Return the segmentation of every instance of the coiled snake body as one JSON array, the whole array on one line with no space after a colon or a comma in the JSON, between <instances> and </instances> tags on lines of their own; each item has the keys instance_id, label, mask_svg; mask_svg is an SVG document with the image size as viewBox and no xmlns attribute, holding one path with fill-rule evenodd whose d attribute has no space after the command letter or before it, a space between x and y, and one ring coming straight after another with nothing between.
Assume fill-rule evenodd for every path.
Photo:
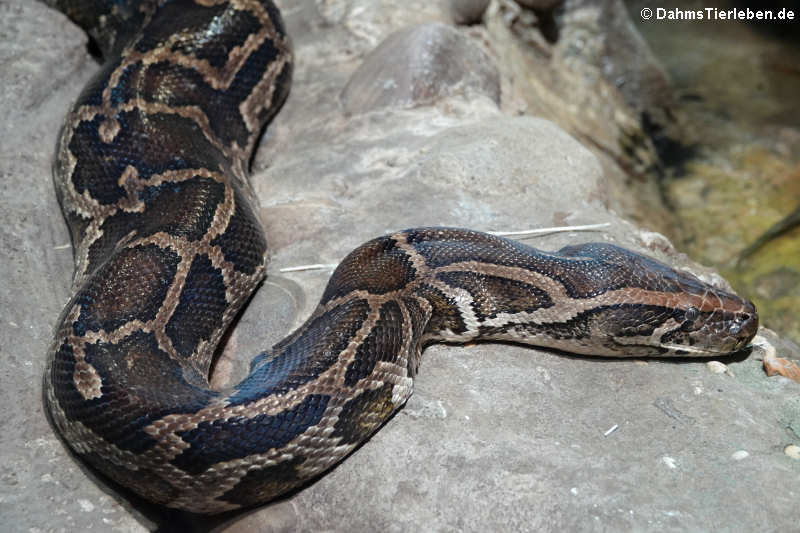
<instances>
[{"instance_id":1,"label":"coiled snake body","mask_svg":"<svg viewBox=\"0 0 800 533\"><path fill-rule=\"evenodd\" d=\"M211 390L207 377L216 345L238 310L265 274L266 241L255 213L245 173L260 132L285 99L291 78L291 51L279 14L269 0L50 0L88 30L106 57L106 64L85 89L65 121L59 142L54 174L57 192L72 233L76 264L74 292L58 323L45 377L45 399L54 424L74 451L109 477L153 502L197 512L213 513L270 500L329 468L371 435L409 397L423 346L429 342L504 339L586 354L614 355L706 355L737 351L754 336L758 319L752 304L648 258L608 244L585 244L545 253L516 242L468 230L441 228L412 229L375 239L354 250L335 271L315 312L299 330L254 359L249 376L229 390Z\"/></svg>"}]
</instances>

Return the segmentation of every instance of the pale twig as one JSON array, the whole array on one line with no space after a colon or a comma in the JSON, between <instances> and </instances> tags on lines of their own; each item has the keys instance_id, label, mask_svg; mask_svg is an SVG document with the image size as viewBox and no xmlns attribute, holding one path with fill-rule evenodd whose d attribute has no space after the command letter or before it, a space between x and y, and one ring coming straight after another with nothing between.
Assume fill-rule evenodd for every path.
<instances>
[{"instance_id":1,"label":"pale twig","mask_svg":"<svg viewBox=\"0 0 800 533\"><path fill-rule=\"evenodd\" d=\"M279 272L283 273L292 272L314 270L318 270L335 269L338 264L311 264L305 265L291 267L287 267L279 269Z\"/></svg>"},{"instance_id":2,"label":"pale twig","mask_svg":"<svg viewBox=\"0 0 800 533\"><path fill-rule=\"evenodd\" d=\"M594 230L610 226L612 223L606 223L590 224L586 225L568 226L544 228L506 232L486 232L493 235L506 237L510 236L517 237L521 237L539 235L559 232L580 231L585 231Z\"/></svg>"},{"instance_id":3,"label":"pale twig","mask_svg":"<svg viewBox=\"0 0 800 533\"><path fill-rule=\"evenodd\" d=\"M608 436L619 428L618 424L614 424L613 426L604 433L604 436Z\"/></svg>"}]
</instances>

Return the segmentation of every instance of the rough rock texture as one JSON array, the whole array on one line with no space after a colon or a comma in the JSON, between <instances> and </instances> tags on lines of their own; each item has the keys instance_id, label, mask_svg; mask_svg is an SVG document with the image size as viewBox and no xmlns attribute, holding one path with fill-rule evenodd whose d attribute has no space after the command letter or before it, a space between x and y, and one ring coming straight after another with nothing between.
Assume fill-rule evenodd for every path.
<instances>
[{"instance_id":1,"label":"rough rock texture","mask_svg":"<svg viewBox=\"0 0 800 533\"><path fill-rule=\"evenodd\" d=\"M5 82L0 101L0 171L4 177L0 229L2 272L0 344L3 413L0 440L0 517L8 531L122 531L210 529L229 531L653 531L716 530L789 531L796 527L800 464L783 453L785 446L800 443L800 408L796 383L763 376L759 352L727 360L729 373L713 374L703 361L631 361L578 357L506 344L430 347L425 353L414 396L397 416L332 472L288 498L247 513L212 519L191 517L152 508L113 490L72 459L43 416L40 385L51 329L66 298L72 268L68 234L59 213L49 175L56 134L67 107L96 67L85 52L85 39L62 16L28 0L0 1L0 76ZM638 229L609 211L609 178L593 154L551 122L529 116L515 116L490 98L441 90L429 105L393 107L347 116L339 95L372 49L401 27L448 20L448 2L284 1L284 11L297 51L297 73L289 101L264 139L254 163L254 183L273 252L269 277L229 338L213 379L220 386L243 375L250 356L299 324L315 304L330 272L280 273L279 268L312 263L335 263L357 244L383 232L409 226L448 224L487 230L513 230L554 225L611 222L606 231L589 234L558 234L531 241L544 250L589 240L616 242L698 271L660 235ZM762 331L781 357L798 357L798 348ZM517 90L506 76L502 81L505 96ZM485 38L486 32L469 30L467 34Z\"/></svg>"},{"instance_id":2,"label":"rough rock texture","mask_svg":"<svg viewBox=\"0 0 800 533\"><path fill-rule=\"evenodd\" d=\"M440 23L430 23L411 27L393 33L370 54L352 76L342 92L343 107L347 113L358 113L390 107L394 108L411 107L432 103L458 92L473 98L475 93L485 95L498 104L500 99L500 81L497 69L486 54L466 36L450 26Z\"/></svg>"},{"instance_id":3,"label":"rough rock texture","mask_svg":"<svg viewBox=\"0 0 800 533\"><path fill-rule=\"evenodd\" d=\"M513 80L503 107L507 112L522 111L554 121L595 153L609 179L613 209L664 233L675 224L672 214L661 205L656 178L662 167L659 153L651 135L657 133L659 145L668 144L668 132L677 135L680 127L666 75L641 37L636 32L621 1L615 0L592 1L570 0L556 10L559 16L523 8L514 0L498 0L490 6L484 18L489 41L503 76ZM646 123L643 112L646 108L649 115Z\"/></svg>"}]
</instances>

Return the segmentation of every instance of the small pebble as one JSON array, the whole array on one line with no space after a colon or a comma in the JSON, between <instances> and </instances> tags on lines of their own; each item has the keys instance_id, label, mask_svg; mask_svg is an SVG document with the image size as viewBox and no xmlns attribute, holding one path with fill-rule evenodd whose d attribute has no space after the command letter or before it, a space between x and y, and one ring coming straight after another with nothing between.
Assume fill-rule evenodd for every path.
<instances>
[{"instance_id":1,"label":"small pebble","mask_svg":"<svg viewBox=\"0 0 800 533\"><path fill-rule=\"evenodd\" d=\"M726 365L718 361L710 361L706 363L709 371L715 374L720 374L725 373L728 369Z\"/></svg>"},{"instance_id":2,"label":"small pebble","mask_svg":"<svg viewBox=\"0 0 800 533\"><path fill-rule=\"evenodd\" d=\"M84 512L92 512L95 508L95 506L89 500L85 499L77 499L78 503L81 508Z\"/></svg>"},{"instance_id":3,"label":"small pebble","mask_svg":"<svg viewBox=\"0 0 800 533\"><path fill-rule=\"evenodd\" d=\"M777 353L775 347L761 335L756 335L751 342L754 347L763 352L762 358L776 357Z\"/></svg>"},{"instance_id":4,"label":"small pebble","mask_svg":"<svg viewBox=\"0 0 800 533\"><path fill-rule=\"evenodd\" d=\"M734 452L731 457L733 460L740 461L748 457L749 455L748 451L743 450L739 450L739 451Z\"/></svg>"},{"instance_id":5,"label":"small pebble","mask_svg":"<svg viewBox=\"0 0 800 533\"><path fill-rule=\"evenodd\" d=\"M784 449L784 453L791 458L796 460L800 460L800 447L796 445L789 445Z\"/></svg>"},{"instance_id":6,"label":"small pebble","mask_svg":"<svg viewBox=\"0 0 800 533\"><path fill-rule=\"evenodd\" d=\"M792 361L785 358L777 357L777 352L774 346L758 334L752 341L753 346L757 348L763 355L763 366L767 376L772 376L779 375L794 381L800 384L800 365Z\"/></svg>"}]
</instances>

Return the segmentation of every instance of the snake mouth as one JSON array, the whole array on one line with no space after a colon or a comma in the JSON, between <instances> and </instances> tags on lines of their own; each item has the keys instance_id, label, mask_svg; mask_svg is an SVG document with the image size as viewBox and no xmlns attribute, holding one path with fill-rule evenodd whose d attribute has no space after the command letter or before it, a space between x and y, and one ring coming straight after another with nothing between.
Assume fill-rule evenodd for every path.
<instances>
[{"instance_id":1,"label":"snake mouth","mask_svg":"<svg viewBox=\"0 0 800 533\"><path fill-rule=\"evenodd\" d=\"M709 357L727 355L737 352L745 348L750 343L748 342L736 342L729 347L725 344L722 348L712 347L703 347L689 346L680 344L664 343L660 345L661 348L680 355L685 355L693 357Z\"/></svg>"}]
</instances>

